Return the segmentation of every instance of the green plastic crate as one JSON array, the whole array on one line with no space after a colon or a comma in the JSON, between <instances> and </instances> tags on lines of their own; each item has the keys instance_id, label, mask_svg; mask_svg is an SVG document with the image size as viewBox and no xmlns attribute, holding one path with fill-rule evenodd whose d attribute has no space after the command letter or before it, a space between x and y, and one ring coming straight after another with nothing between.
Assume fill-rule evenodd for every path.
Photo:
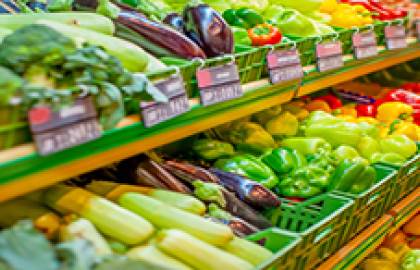
<instances>
[{"instance_id":1,"label":"green plastic crate","mask_svg":"<svg viewBox=\"0 0 420 270\"><path fill-rule=\"evenodd\" d=\"M186 90L190 98L199 96L199 94L195 77L196 70L203 64L199 61L188 60L166 57L159 59L164 63L170 67L161 71L151 73L147 73L148 79L159 79L166 78L175 72L175 68L169 66L174 66L179 68L184 80ZM256 72L253 66L256 57L257 49L250 47L237 45L235 48L234 60L238 67L238 71L240 76L241 84L244 84L250 82L255 81L260 79L261 73ZM232 60L230 56L224 56L226 57L205 59L203 68L212 67L228 63Z\"/></svg>"},{"instance_id":2,"label":"green plastic crate","mask_svg":"<svg viewBox=\"0 0 420 270\"><path fill-rule=\"evenodd\" d=\"M359 195L356 195L338 191L334 191L335 194L354 200L354 209L349 223L349 227L344 244L348 243L353 238L361 231L369 225L377 220L385 214L391 207L389 203L392 193L392 188L396 178L397 171L391 168L374 164L373 166L377 173L377 177L372 187L366 191Z\"/></svg>"},{"instance_id":3,"label":"green plastic crate","mask_svg":"<svg viewBox=\"0 0 420 270\"><path fill-rule=\"evenodd\" d=\"M30 142L32 137L30 132L28 123L26 117L23 113L21 106L7 105L0 107L0 150L4 150L23 143Z\"/></svg>"},{"instance_id":4,"label":"green plastic crate","mask_svg":"<svg viewBox=\"0 0 420 270\"><path fill-rule=\"evenodd\" d=\"M288 200L284 200L281 206L277 209L269 211L268 216L273 224L281 229L297 233L303 238L295 255L296 265L294 269L305 269L312 268L319 264L335 252L342 246L348 226L348 220L353 210L354 201L334 194L323 194L300 203L296 203Z\"/></svg>"},{"instance_id":5,"label":"green plastic crate","mask_svg":"<svg viewBox=\"0 0 420 270\"><path fill-rule=\"evenodd\" d=\"M295 266L296 261L294 255L299 244L302 239L296 234L276 228L271 228L266 230L265 230L247 237L245 238L251 241L256 242L265 238L265 242L264 246L275 254L268 260L259 265L256 269L267 269L273 267L274 269L289 270L293 270Z\"/></svg>"}]
</instances>

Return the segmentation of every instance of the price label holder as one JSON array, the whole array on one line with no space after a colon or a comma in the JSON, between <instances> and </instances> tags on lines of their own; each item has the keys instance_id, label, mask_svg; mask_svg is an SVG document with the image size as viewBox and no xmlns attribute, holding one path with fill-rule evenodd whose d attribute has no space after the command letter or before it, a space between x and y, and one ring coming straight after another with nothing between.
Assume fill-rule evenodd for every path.
<instances>
[{"instance_id":1,"label":"price label holder","mask_svg":"<svg viewBox=\"0 0 420 270\"><path fill-rule=\"evenodd\" d=\"M266 57L270 78L271 84L275 84L291 80L298 79L303 77L303 71L300 58L299 52L296 48L296 44L294 41L294 47L291 49L282 51L278 51L274 52L274 47L271 46L271 52L267 53Z\"/></svg>"},{"instance_id":2,"label":"price label holder","mask_svg":"<svg viewBox=\"0 0 420 270\"><path fill-rule=\"evenodd\" d=\"M342 51L341 42L335 40L339 35L335 33L337 35L332 42L321 44L315 45L315 48L317 60L317 67L319 72L323 72L339 68L345 66L342 57ZM322 39L320 36L320 42Z\"/></svg>"},{"instance_id":3,"label":"price label holder","mask_svg":"<svg viewBox=\"0 0 420 270\"><path fill-rule=\"evenodd\" d=\"M44 156L52 154L96 139L101 137L101 129L96 114L96 110L92 98L88 96L81 98L77 98L72 106L58 111L53 111L50 106L38 106L30 110L28 114L29 122L30 126L39 155Z\"/></svg>"},{"instance_id":4,"label":"price label holder","mask_svg":"<svg viewBox=\"0 0 420 270\"><path fill-rule=\"evenodd\" d=\"M185 89L183 78L180 74L178 67L173 67L176 69L176 73L169 78L159 82L155 84L155 87L159 89L168 99L168 102L140 102L141 113L142 117L142 121L145 127L148 128L173 118L189 111L190 109L189 103L188 96Z\"/></svg>"},{"instance_id":5,"label":"price label holder","mask_svg":"<svg viewBox=\"0 0 420 270\"><path fill-rule=\"evenodd\" d=\"M391 22L387 21L388 25L384 29L386 42L386 46L388 50L394 50L398 49L407 48L408 44L406 38L406 31L404 26L403 25L403 19L398 19L401 21L401 25L397 25L391 26Z\"/></svg>"},{"instance_id":6,"label":"price label holder","mask_svg":"<svg viewBox=\"0 0 420 270\"><path fill-rule=\"evenodd\" d=\"M231 58L231 62L227 64L206 69L202 69L206 63L202 59L196 60L202 62L196 73L198 87L200 91L200 98L202 106L206 106L241 97L243 95L237 66L234 61L235 60L234 56L228 56Z\"/></svg>"},{"instance_id":7,"label":"price label holder","mask_svg":"<svg viewBox=\"0 0 420 270\"><path fill-rule=\"evenodd\" d=\"M359 33L359 29L355 27L354 28L356 29L356 33L352 35L352 39L354 50L354 55L356 59L361 59L371 57L378 55L378 51L376 37L374 32L373 31L373 25L368 25L370 26L370 28L369 32L365 33Z\"/></svg>"}]
</instances>

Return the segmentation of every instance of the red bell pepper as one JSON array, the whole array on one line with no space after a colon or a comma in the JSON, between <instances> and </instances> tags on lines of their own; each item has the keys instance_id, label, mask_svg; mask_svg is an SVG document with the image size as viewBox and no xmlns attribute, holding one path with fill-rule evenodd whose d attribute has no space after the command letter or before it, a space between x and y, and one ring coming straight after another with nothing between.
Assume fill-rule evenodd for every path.
<instances>
[{"instance_id":1,"label":"red bell pepper","mask_svg":"<svg viewBox=\"0 0 420 270\"><path fill-rule=\"evenodd\" d=\"M321 100L326 102L332 110L334 110L342 107L342 104L339 98L335 97L334 95L328 94L326 95L314 98L313 100Z\"/></svg>"},{"instance_id":2,"label":"red bell pepper","mask_svg":"<svg viewBox=\"0 0 420 270\"><path fill-rule=\"evenodd\" d=\"M276 27L269 24L259 24L255 26L255 27L248 30L248 35L249 37L252 41L252 45L255 46L273 45L278 43L281 42L282 38L282 34L279 28Z\"/></svg>"},{"instance_id":3,"label":"red bell pepper","mask_svg":"<svg viewBox=\"0 0 420 270\"><path fill-rule=\"evenodd\" d=\"M300 203L305 201L306 199L301 198L289 197L284 197L284 199L286 199L296 203ZM287 204L292 205L292 203L289 203Z\"/></svg>"},{"instance_id":4,"label":"red bell pepper","mask_svg":"<svg viewBox=\"0 0 420 270\"><path fill-rule=\"evenodd\" d=\"M357 106L356 105L357 116L360 117L376 117L377 111L377 106L374 105L376 104L361 104Z\"/></svg>"},{"instance_id":5,"label":"red bell pepper","mask_svg":"<svg viewBox=\"0 0 420 270\"><path fill-rule=\"evenodd\" d=\"M405 103L409 105L420 104L420 96L414 93L400 89L396 89L398 90L394 90L388 93L385 98L386 99L389 101L399 101Z\"/></svg>"},{"instance_id":6,"label":"red bell pepper","mask_svg":"<svg viewBox=\"0 0 420 270\"><path fill-rule=\"evenodd\" d=\"M364 7L372 13L376 13L379 15L377 16L372 16L374 19L383 21L384 20L392 20L393 18L393 16L388 12L371 4L368 0L342 0L339 2L343 3L347 3L351 5L360 5Z\"/></svg>"},{"instance_id":7,"label":"red bell pepper","mask_svg":"<svg viewBox=\"0 0 420 270\"><path fill-rule=\"evenodd\" d=\"M386 5L380 0L369 0L369 1L373 6L385 11L389 13L393 18L393 19L400 18L407 16L407 12L405 11L393 9Z\"/></svg>"},{"instance_id":8,"label":"red bell pepper","mask_svg":"<svg viewBox=\"0 0 420 270\"><path fill-rule=\"evenodd\" d=\"M419 93L420 91L420 87L419 83L407 83L403 85L402 84L401 88L408 91L416 93Z\"/></svg>"},{"instance_id":9,"label":"red bell pepper","mask_svg":"<svg viewBox=\"0 0 420 270\"><path fill-rule=\"evenodd\" d=\"M413 107L414 111L414 112L412 116L414 119L414 121L420 121L420 104L413 104L409 106Z\"/></svg>"}]
</instances>

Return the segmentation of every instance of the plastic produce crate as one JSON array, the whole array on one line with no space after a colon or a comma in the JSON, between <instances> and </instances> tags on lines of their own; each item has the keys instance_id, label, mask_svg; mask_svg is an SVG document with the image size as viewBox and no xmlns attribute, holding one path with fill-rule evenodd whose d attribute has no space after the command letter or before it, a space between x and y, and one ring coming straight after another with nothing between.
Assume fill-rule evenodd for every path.
<instances>
[{"instance_id":1,"label":"plastic produce crate","mask_svg":"<svg viewBox=\"0 0 420 270\"><path fill-rule=\"evenodd\" d=\"M198 97L199 95L197 87L197 83L195 77L196 70L203 64L204 64L203 68L211 67L229 63L233 60L229 55L224 57L207 59L203 63L199 61L188 60L166 57L159 59L164 63L169 66L167 69L151 73L147 73L148 79L162 79L168 77L175 72L175 68L170 66L175 66L179 68L184 80L185 86L189 97ZM254 81L259 80L262 72L255 71L253 64L258 60L257 49L250 47L237 45L235 48L235 54L233 54L234 60L238 67L241 83L243 84Z\"/></svg>"},{"instance_id":2,"label":"plastic produce crate","mask_svg":"<svg viewBox=\"0 0 420 270\"><path fill-rule=\"evenodd\" d=\"M295 266L296 261L294 255L296 252L297 247L301 240L301 238L296 234L276 228L272 228L265 230L247 237L245 239L255 242L265 239L265 243L264 246L269 250L275 254L269 259L260 265L255 269L267 269L271 267L274 269L289 270L293 270Z\"/></svg>"},{"instance_id":3,"label":"plastic produce crate","mask_svg":"<svg viewBox=\"0 0 420 270\"><path fill-rule=\"evenodd\" d=\"M418 209L420 208L420 187L416 189L413 192L403 200L394 206L392 208L388 213L394 216L394 221L392 229L392 233L396 230L395 229L399 228L408 221L415 215L418 213Z\"/></svg>"},{"instance_id":4,"label":"plastic produce crate","mask_svg":"<svg viewBox=\"0 0 420 270\"><path fill-rule=\"evenodd\" d=\"M319 264L335 252L342 246L348 226L348 220L353 210L354 201L334 194L323 194L300 203L296 203L285 199L279 209L271 209L266 214L274 225L282 229L296 233L301 236L302 240L297 249L295 256L296 265L295 270L312 268Z\"/></svg>"},{"instance_id":5,"label":"plastic produce crate","mask_svg":"<svg viewBox=\"0 0 420 270\"><path fill-rule=\"evenodd\" d=\"M413 191L420 183L420 150L404 164L400 166L392 164L380 162L377 164L384 166L392 168L398 171L396 179L393 186L393 193L391 198L389 202L391 205L395 205L395 204L409 193ZM419 150L420 148L420 143L416 142Z\"/></svg>"},{"instance_id":6,"label":"plastic produce crate","mask_svg":"<svg viewBox=\"0 0 420 270\"><path fill-rule=\"evenodd\" d=\"M354 210L351 216L349 224L349 228L344 240L345 244L357 234L369 225L377 220L385 214L391 207L389 200L393 192L392 188L396 178L397 171L391 168L374 164L373 166L377 173L377 177L372 187L361 194L357 195L338 191L333 192L339 195L354 200Z\"/></svg>"},{"instance_id":7,"label":"plastic produce crate","mask_svg":"<svg viewBox=\"0 0 420 270\"><path fill-rule=\"evenodd\" d=\"M23 143L31 141L31 134L29 130L29 126L25 116L23 114L23 109L19 106L15 106L7 105L0 107L0 150L4 150Z\"/></svg>"}]
</instances>

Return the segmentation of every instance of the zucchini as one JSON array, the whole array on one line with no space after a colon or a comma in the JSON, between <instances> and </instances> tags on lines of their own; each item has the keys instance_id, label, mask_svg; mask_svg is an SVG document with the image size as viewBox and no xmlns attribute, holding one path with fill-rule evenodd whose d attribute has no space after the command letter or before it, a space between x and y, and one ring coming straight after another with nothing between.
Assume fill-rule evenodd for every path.
<instances>
[{"instance_id":1,"label":"zucchini","mask_svg":"<svg viewBox=\"0 0 420 270\"><path fill-rule=\"evenodd\" d=\"M29 13L15 14L7 16L0 16L0 26L11 30L15 30L26 25L34 24L39 20L45 20L57 22L70 25L74 25L97 32L102 33L108 35L113 35L115 31L115 26L113 22L108 18L99 14L82 12L76 12L66 13Z\"/></svg>"},{"instance_id":2,"label":"zucchini","mask_svg":"<svg viewBox=\"0 0 420 270\"><path fill-rule=\"evenodd\" d=\"M90 30L51 21L44 20L40 20L35 23L51 27L65 36L72 38L77 43L87 42L93 45L95 44L101 46L110 54L114 55L122 61L123 67L132 72L143 72L147 67L149 60L152 56L139 47L127 41L118 38L95 32Z\"/></svg>"},{"instance_id":3,"label":"zucchini","mask_svg":"<svg viewBox=\"0 0 420 270\"><path fill-rule=\"evenodd\" d=\"M222 248L227 252L245 260L252 264L254 267L269 259L273 254L272 252L265 248L259 245L242 238L237 237Z\"/></svg>"},{"instance_id":4,"label":"zucchini","mask_svg":"<svg viewBox=\"0 0 420 270\"><path fill-rule=\"evenodd\" d=\"M196 269L211 270L229 269L230 270L245 270L254 268L251 264L237 257L198 239L182 231L174 229L158 232L157 243L159 248L168 254L183 261Z\"/></svg>"},{"instance_id":5,"label":"zucchini","mask_svg":"<svg viewBox=\"0 0 420 270\"><path fill-rule=\"evenodd\" d=\"M187 270L191 270L193 269L174 258L166 254L159 249L154 245L149 245L147 246L141 246L130 249L126 254L129 259L138 260L165 267L168 267L168 269Z\"/></svg>"},{"instance_id":6,"label":"zucchini","mask_svg":"<svg viewBox=\"0 0 420 270\"><path fill-rule=\"evenodd\" d=\"M157 227L165 229L169 229L173 228L183 230L204 241L216 246L222 246L233 240L233 233L230 227L207 220L200 216L186 212L176 208L144 195L136 193L126 193L118 198L118 203L123 207L143 217L148 220Z\"/></svg>"}]
</instances>

